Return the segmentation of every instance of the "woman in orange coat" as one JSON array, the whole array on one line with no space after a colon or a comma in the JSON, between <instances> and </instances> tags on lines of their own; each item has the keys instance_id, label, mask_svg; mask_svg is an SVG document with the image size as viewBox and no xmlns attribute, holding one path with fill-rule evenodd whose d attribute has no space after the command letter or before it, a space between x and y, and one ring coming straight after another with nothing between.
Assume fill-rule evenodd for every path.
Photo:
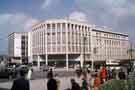
<instances>
[{"instance_id":1,"label":"woman in orange coat","mask_svg":"<svg viewBox=\"0 0 135 90\"><path fill-rule=\"evenodd\" d=\"M99 87L101 83L100 75L98 74L95 75L94 86L94 90L99 90Z\"/></svg>"},{"instance_id":2,"label":"woman in orange coat","mask_svg":"<svg viewBox=\"0 0 135 90\"><path fill-rule=\"evenodd\" d=\"M100 73L102 81L103 81L103 83L106 81L107 77L107 71L106 67L103 66Z\"/></svg>"}]
</instances>

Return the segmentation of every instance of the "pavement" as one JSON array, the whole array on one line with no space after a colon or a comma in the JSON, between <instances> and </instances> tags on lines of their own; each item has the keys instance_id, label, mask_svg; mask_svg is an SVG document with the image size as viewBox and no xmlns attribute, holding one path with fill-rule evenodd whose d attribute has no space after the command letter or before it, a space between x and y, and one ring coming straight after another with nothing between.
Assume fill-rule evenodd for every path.
<instances>
[{"instance_id":1,"label":"pavement","mask_svg":"<svg viewBox=\"0 0 135 90\"><path fill-rule=\"evenodd\" d=\"M60 77L66 77L75 76L75 70L71 69L68 70L68 71L65 69L55 69L53 72L54 75L56 75L56 74ZM48 72L43 71L45 72L41 71L36 71L32 73L32 79L40 79L48 77L47 76L47 74Z\"/></svg>"},{"instance_id":2,"label":"pavement","mask_svg":"<svg viewBox=\"0 0 135 90\"><path fill-rule=\"evenodd\" d=\"M75 77L75 71L73 69L69 69L68 71L65 69L56 69L53 71L54 75L56 74L59 76L55 77L55 78L60 81L60 89L58 90L64 90L71 87L70 80L71 78L76 78L74 79L78 80L77 77ZM48 79L46 78L47 72L39 71L37 71L33 73L32 76L32 80L30 80L30 87L31 89L29 90L47 90L47 81ZM0 79L0 90L10 90L12 86L13 80L5 79Z\"/></svg>"},{"instance_id":3,"label":"pavement","mask_svg":"<svg viewBox=\"0 0 135 90\"><path fill-rule=\"evenodd\" d=\"M42 79L30 80L30 90L47 90L47 79L45 78L46 79ZM60 89L58 90L64 90L71 87L70 80L71 78L75 78L73 79L77 80L77 77L56 77L57 80L60 80ZM4 82L0 83L0 90L10 90L10 89L12 86L12 81L8 81L10 82Z\"/></svg>"}]
</instances>

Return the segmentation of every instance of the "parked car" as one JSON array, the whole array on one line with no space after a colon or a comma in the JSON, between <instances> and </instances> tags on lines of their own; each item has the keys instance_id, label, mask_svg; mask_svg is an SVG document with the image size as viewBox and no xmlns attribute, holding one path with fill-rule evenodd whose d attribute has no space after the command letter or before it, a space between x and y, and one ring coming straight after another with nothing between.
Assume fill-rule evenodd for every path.
<instances>
[{"instance_id":1,"label":"parked car","mask_svg":"<svg viewBox=\"0 0 135 90\"><path fill-rule=\"evenodd\" d=\"M48 67L50 66L44 65L40 67L41 72L42 71L47 71L45 72L49 71L50 68Z\"/></svg>"},{"instance_id":2,"label":"parked car","mask_svg":"<svg viewBox=\"0 0 135 90\"><path fill-rule=\"evenodd\" d=\"M21 70L24 70L27 74L28 70L28 66L24 65L22 65L15 67L12 71L13 75L12 73L13 77L17 77L18 73L19 74Z\"/></svg>"},{"instance_id":3,"label":"parked car","mask_svg":"<svg viewBox=\"0 0 135 90\"><path fill-rule=\"evenodd\" d=\"M11 66L10 68L8 67L5 68L0 71L0 78L8 78L12 77L13 74Z\"/></svg>"}]
</instances>

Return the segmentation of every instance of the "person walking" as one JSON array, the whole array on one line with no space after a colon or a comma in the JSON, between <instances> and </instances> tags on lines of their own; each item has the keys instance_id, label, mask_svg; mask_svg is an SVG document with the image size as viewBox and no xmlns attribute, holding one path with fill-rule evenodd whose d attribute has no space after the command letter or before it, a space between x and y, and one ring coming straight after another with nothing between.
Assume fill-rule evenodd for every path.
<instances>
[{"instance_id":1,"label":"person walking","mask_svg":"<svg viewBox=\"0 0 135 90\"><path fill-rule=\"evenodd\" d=\"M32 69L33 68L29 67L27 77L28 80L30 80L32 75Z\"/></svg>"},{"instance_id":2,"label":"person walking","mask_svg":"<svg viewBox=\"0 0 135 90\"><path fill-rule=\"evenodd\" d=\"M51 76L53 77L53 73L52 68L51 68L48 73L47 76L48 79L50 75Z\"/></svg>"},{"instance_id":3,"label":"person walking","mask_svg":"<svg viewBox=\"0 0 135 90\"><path fill-rule=\"evenodd\" d=\"M99 73L95 74L94 86L94 90L99 90L99 87L101 83L101 79L99 74L97 74Z\"/></svg>"},{"instance_id":4,"label":"person walking","mask_svg":"<svg viewBox=\"0 0 135 90\"><path fill-rule=\"evenodd\" d=\"M103 84L107 79L107 70L105 66L103 66L100 73Z\"/></svg>"},{"instance_id":5,"label":"person walking","mask_svg":"<svg viewBox=\"0 0 135 90\"><path fill-rule=\"evenodd\" d=\"M11 88L11 90L30 90L30 88L29 81L25 78L26 72L25 70L21 70L20 73L20 78L19 78L15 80L14 80L13 84Z\"/></svg>"},{"instance_id":6,"label":"person walking","mask_svg":"<svg viewBox=\"0 0 135 90\"><path fill-rule=\"evenodd\" d=\"M117 69L112 69L112 79L116 79L116 74L117 76L116 70Z\"/></svg>"},{"instance_id":7,"label":"person walking","mask_svg":"<svg viewBox=\"0 0 135 90\"><path fill-rule=\"evenodd\" d=\"M57 81L54 79L52 74L49 74L48 77L49 79L47 83L47 90L57 90L58 86L57 85Z\"/></svg>"},{"instance_id":8,"label":"person walking","mask_svg":"<svg viewBox=\"0 0 135 90\"><path fill-rule=\"evenodd\" d=\"M71 90L81 90L81 88L77 82L73 79L71 79L71 83L72 87L71 85Z\"/></svg>"},{"instance_id":9,"label":"person walking","mask_svg":"<svg viewBox=\"0 0 135 90\"><path fill-rule=\"evenodd\" d=\"M86 78L87 77L83 77L82 86L82 90L88 90L88 84Z\"/></svg>"},{"instance_id":10,"label":"person walking","mask_svg":"<svg viewBox=\"0 0 135 90\"><path fill-rule=\"evenodd\" d=\"M125 80L126 78L125 71L124 73L122 69L120 69L120 72L118 74L119 79L121 80Z\"/></svg>"}]
</instances>

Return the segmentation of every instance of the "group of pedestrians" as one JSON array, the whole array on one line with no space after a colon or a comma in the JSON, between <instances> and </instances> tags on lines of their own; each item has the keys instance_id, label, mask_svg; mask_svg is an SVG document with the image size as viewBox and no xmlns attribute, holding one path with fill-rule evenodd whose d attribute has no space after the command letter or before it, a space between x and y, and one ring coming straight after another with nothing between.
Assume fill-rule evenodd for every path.
<instances>
[{"instance_id":1,"label":"group of pedestrians","mask_svg":"<svg viewBox=\"0 0 135 90\"><path fill-rule=\"evenodd\" d=\"M130 74L130 72L128 72L128 69L127 71L127 75L126 74L122 69L117 73L115 69L112 69L112 71L109 67L108 70L105 66L101 66L103 67L99 70L96 70L94 73L87 69L82 69L80 73L78 74L80 74L77 79L71 78L70 82L71 86L70 88L66 89L67 90L98 90L100 89L100 85L104 83L109 80L114 79L116 79L118 75L118 77L119 79L124 80L131 77L128 76L128 74ZM29 79L31 78L30 75L33 72L29 71L28 70L28 75L24 70L21 70L20 73L20 78L18 78L15 80L14 80L11 90L30 90ZM57 76L56 74L55 77L53 72L52 69L50 69L47 75L48 80L47 83L47 90L60 90L60 80L56 78ZM25 78L25 75L27 74L27 78Z\"/></svg>"},{"instance_id":2,"label":"group of pedestrians","mask_svg":"<svg viewBox=\"0 0 135 90\"><path fill-rule=\"evenodd\" d=\"M100 85L104 83L109 80L115 79L124 80L131 79L132 75L131 72L132 71L127 69L127 72L123 71L125 70L121 68L120 70L116 70L115 68L113 69L108 68L110 67L102 66L99 70L97 69L93 72L91 72L88 70L85 71L85 75L84 73L81 69L80 71L82 71L82 77L83 75L82 80L82 84L79 84L79 81L78 84L81 88L81 90L98 90L100 89ZM81 75L79 72L80 75L78 75L81 79Z\"/></svg>"}]
</instances>

